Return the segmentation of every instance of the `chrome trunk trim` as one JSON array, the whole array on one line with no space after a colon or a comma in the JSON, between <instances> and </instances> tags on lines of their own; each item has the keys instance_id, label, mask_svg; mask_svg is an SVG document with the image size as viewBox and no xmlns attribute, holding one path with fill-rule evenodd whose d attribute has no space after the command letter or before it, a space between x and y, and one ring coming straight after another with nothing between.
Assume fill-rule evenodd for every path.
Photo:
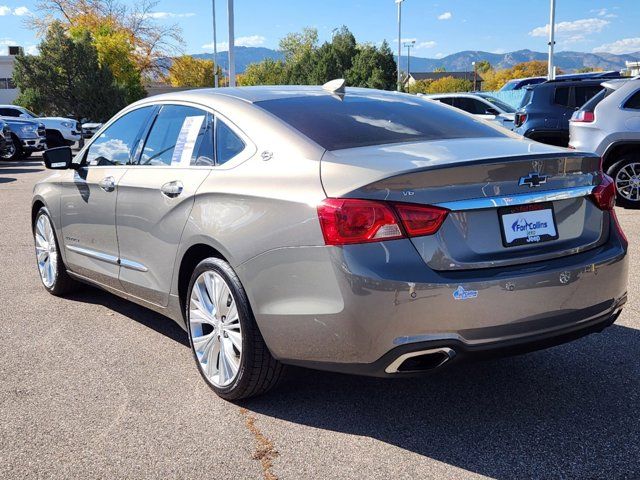
<instances>
[{"instance_id":1,"label":"chrome trunk trim","mask_svg":"<svg viewBox=\"0 0 640 480\"><path fill-rule=\"evenodd\" d=\"M460 211L484 209L544 202L562 200L586 196L591 194L596 186L590 185L557 190L540 191L533 193L518 194L509 196L500 196L470 199L438 203L436 206L454 211Z\"/></svg>"}]
</instances>

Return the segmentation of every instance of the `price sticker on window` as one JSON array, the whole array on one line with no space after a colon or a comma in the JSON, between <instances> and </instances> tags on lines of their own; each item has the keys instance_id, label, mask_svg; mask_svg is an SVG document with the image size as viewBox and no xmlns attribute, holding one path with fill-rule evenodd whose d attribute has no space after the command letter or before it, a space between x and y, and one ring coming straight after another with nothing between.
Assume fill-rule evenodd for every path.
<instances>
[{"instance_id":1,"label":"price sticker on window","mask_svg":"<svg viewBox=\"0 0 640 480\"><path fill-rule=\"evenodd\" d=\"M172 156L171 165L187 166L190 164L196 142L204 121L205 117L204 115L200 116L194 116L186 117L184 121L177 139L175 148Z\"/></svg>"}]
</instances>

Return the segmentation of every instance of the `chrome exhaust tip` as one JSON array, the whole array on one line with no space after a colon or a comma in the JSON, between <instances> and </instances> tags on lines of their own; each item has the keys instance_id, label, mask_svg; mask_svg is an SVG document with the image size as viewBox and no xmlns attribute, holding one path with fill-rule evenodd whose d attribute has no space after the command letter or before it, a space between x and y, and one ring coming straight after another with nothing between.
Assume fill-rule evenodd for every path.
<instances>
[{"instance_id":1,"label":"chrome exhaust tip","mask_svg":"<svg viewBox=\"0 0 640 480\"><path fill-rule=\"evenodd\" d=\"M414 373L433 370L442 366L454 358L456 354L453 349L446 347L432 349L412 352L401 355L392 362L384 371L389 374L398 373Z\"/></svg>"}]
</instances>

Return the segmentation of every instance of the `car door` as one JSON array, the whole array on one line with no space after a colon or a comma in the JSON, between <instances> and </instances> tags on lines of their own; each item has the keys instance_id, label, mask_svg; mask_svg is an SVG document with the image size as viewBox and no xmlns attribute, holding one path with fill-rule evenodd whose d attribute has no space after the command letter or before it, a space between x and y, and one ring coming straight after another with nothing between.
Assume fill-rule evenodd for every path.
<instances>
[{"instance_id":1,"label":"car door","mask_svg":"<svg viewBox=\"0 0 640 480\"><path fill-rule=\"evenodd\" d=\"M119 254L116 231L116 201L118 193L118 184L126 171L127 165L134 153L142 131L152 112L154 107L144 107L132 111L118 118L87 147L82 158L83 166L71 174L68 181L64 181L61 186L61 221L66 263L70 270L109 287L121 289L118 278L119 274Z\"/></svg>"},{"instance_id":2,"label":"car door","mask_svg":"<svg viewBox=\"0 0 640 480\"><path fill-rule=\"evenodd\" d=\"M120 281L127 293L157 305L166 306L168 302L174 263L182 232L194 202L194 196L198 188L210 172L214 162L213 157L214 120L212 114L192 106L166 104L160 108L149 131L137 163L129 168L120 181L116 217L118 242L120 250Z\"/></svg>"}]
</instances>

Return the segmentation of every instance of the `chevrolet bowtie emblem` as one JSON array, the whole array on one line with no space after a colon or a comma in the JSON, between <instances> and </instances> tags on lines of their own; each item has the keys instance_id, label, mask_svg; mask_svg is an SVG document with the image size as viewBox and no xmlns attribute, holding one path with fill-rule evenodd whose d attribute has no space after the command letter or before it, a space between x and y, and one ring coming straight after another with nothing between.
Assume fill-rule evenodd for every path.
<instances>
[{"instance_id":1,"label":"chevrolet bowtie emblem","mask_svg":"<svg viewBox=\"0 0 640 480\"><path fill-rule=\"evenodd\" d=\"M527 185L530 187L537 187L547 182L547 175L541 175L537 173L531 173L527 176L519 178L519 186Z\"/></svg>"}]
</instances>

